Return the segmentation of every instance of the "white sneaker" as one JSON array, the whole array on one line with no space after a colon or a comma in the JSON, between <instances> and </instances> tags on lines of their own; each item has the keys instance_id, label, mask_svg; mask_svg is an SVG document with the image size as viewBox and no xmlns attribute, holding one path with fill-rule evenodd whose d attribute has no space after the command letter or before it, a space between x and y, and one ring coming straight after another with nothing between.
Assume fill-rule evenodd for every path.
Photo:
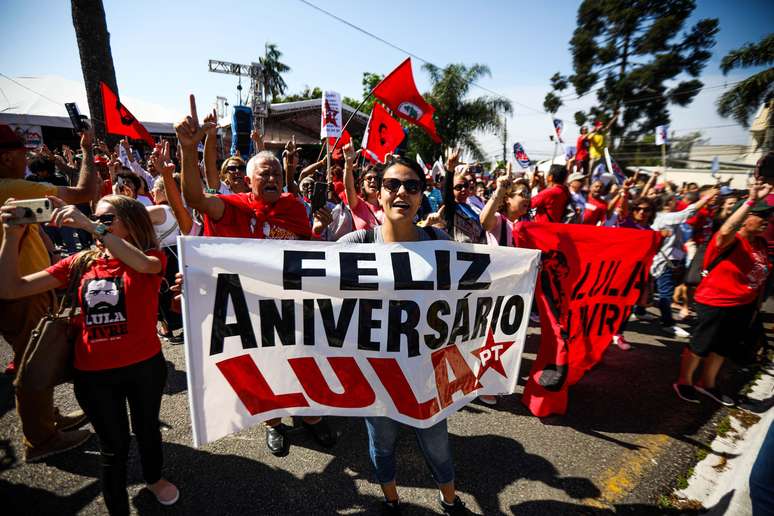
<instances>
[{"instance_id":1,"label":"white sneaker","mask_svg":"<svg viewBox=\"0 0 774 516\"><path fill-rule=\"evenodd\" d=\"M677 337L682 338L690 338L690 333L682 328L676 325L669 328L667 329L670 331Z\"/></svg>"},{"instance_id":2,"label":"white sneaker","mask_svg":"<svg viewBox=\"0 0 774 516\"><path fill-rule=\"evenodd\" d=\"M614 345L615 345L622 350L626 351L631 349L631 345L624 339L623 335L616 334L618 335L614 335L612 341Z\"/></svg>"}]
</instances>

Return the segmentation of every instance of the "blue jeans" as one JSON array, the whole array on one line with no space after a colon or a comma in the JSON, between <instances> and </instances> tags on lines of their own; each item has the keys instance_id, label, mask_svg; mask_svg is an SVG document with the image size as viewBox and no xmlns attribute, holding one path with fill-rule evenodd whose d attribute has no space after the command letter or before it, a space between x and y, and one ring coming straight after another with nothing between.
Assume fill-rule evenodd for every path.
<instances>
[{"instance_id":1,"label":"blue jeans","mask_svg":"<svg viewBox=\"0 0 774 516\"><path fill-rule=\"evenodd\" d=\"M377 480L381 484L386 484L394 481L396 477L395 452L395 445L401 423L386 417L366 417L365 419L369 440L369 454L376 473ZM454 467L450 449L446 418L427 429L413 428L421 451L436 483L440 485L448 484L454 480Z\"/></svg>"},{"instance_id":2,"label":"blue jeans","mask_svg":"<svg viewBox=\"0 0 774 516\"><path fill-rule=\"evenodd\" d=\"M774 514L774 423L769 428L758 454L757 458L753 466L749 481L753 516Z\"/></svg>"},{"instance_id":3,"label":"blue jeans","mask_svg":"<svg viewBox=\"0 0 774 516\"><path fill-rule=\"evenodd\" d=\"M674 280L671 269L667 267L661 275L655 278L656 288L659 298L658 306L660 311L662 325L667 326L671 326L675 325L672 315L671 307L675 286Z\"/></svg>"}]
</instances>

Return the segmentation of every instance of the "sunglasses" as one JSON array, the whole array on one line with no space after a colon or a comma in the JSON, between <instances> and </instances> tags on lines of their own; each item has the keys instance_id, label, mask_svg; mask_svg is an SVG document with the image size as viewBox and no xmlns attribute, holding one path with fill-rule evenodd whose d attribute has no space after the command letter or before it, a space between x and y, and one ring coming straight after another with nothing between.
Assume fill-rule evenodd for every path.
<instances>
[{"instance_id":1,"label":"sunglasses","mask_svg":"<svg viewBox=\"0 0 774 516\"><path fill-rule=\"evenodd\" d=\"M95 215L90 216L90 220L94 222L100 223L106 226L110 226L114 222L115 216L114 214L104 214L99 216Z\"/></svg>"},{"instance_id":2,"label":"sunglasses","mask_svg":"<svg viewBox=\"0 0 774 516\"><path fill-rule=\"evenodd\" d=\"M225 168L230 172L235 172L239 171L244 172L246 171L246 166L244 165L230 165Z\"/></svg>"},{"instance_id":3,"label":"sunglasses","mask_svg":"<svg viewBox=\"0 0 774 516\"><path fill-rule=\"evenodd\" d=\"M465 190L469 188L469 183L467 182L459 184L453 186L453 189L456 191L460 191Z\"/></svg>"},{"instance_id":4,"label":"sunglasses","mask_svg":"<svg viewBox=\"0 0 774 516\"><path fill-rule=\"evenodd\" d=\"M392 193L394 193L398 191L402 185L407 193L412 194L417 194L420 190L421 185L419 180L411 179L403 181L393 178L388 178L382 180L382 187Z\"/></svg>"},{"instance_id":5,"label":"sunglasses","mask_svg":"<svg viewBox=\"0 0 774 516\"><path fill-rule=\"evenodd\" d=\"M376 182L377 178L378 177L374 175L370 175L363 178L363 182Z\"/></svg>"},{"instance_id":6,"label":"sunglasses","mask_svg":"<svg viewBox=\"0 0 774 516\"><path fill-rule=\"evenodd\" d=\"M649 207L635 207L634 209L633 207L633 211L638 212L640 211L645 212L650 212L653 210Z\"/></svg>"}]
</instances>

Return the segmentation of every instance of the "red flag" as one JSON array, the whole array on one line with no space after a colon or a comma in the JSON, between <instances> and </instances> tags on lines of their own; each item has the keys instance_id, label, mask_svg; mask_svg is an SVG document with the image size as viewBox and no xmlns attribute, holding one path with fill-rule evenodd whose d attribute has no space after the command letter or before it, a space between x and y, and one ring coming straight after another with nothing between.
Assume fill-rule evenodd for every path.
<instances>
[{"instance_id":1,"label":"red flag","mask_svg":"<svg viewBox=\"0 0 774 516\"><path fill-rule=\"evenodd\" d=\"M154 139L142 124L122 105L114 92L102 81L100 85L103 101L103 111L105 119L105 125L107 133L125 136L134 139L145 140L151 147L155 145Z\"/></svg>"},{"instance_id":2,"label":"red flag","mask_svg":"<svg viewBox=\"0 0 774 516\"><path fill-rule=\"evenodd\" d=\"M569 387L579 381L585 372L597 363L647 285L650 263L660 244L660 235L656 231L588 226L574 224L520 223L513 229L516 246L542 250L542 265L537 284L536 297L541 323L541 343L521 400L534 415L539 417L566 413Z\"/></svg>"},{"instance_id":3,"label":"red flag","mask_svg":"<svg viewBox=\"0 0 774 516\"><path fill-rule=\"evenodd\" d=\"M383 162L386 154L394 151L405 137L401 124L387 113L386 109L379 104L375 102L363 140L363 148L366 149L366 156L375 161Z\"/></svg>"},{"instance_id":4,"label":"red flag","mask_svg":"<svg viewBox=\"0 0 774 516\"><path fill-rule=\"evenodd\" d=\"M437 133L433 117L434 107L428 103L418 91L415 84L412 71L410 58L407 58L404 62L382 80L373 90L373 95L380 100L398 116L425 129L435 143L442 143Z\"/></svg>"},{"instance_id":5,"label":"red flag","mask_svg":"<svg viewBox=\"0 0 774 516\"><path fill-rule=\"evenodd\" d=\"M351 137L347 130L344 128L337 144L335 137L329 137L328 140L329 147L331 148L331 152L336 151L334 150L340 149L349 142L351 141Z\"/></svg>"}]
</instances>

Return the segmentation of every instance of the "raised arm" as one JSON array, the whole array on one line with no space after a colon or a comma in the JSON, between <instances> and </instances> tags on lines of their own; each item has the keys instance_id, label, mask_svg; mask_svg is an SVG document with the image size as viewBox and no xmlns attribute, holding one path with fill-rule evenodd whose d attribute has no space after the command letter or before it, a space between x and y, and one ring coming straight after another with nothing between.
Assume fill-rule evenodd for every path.
<instances>
[{"instance_id":1,"label":"raised arm","mask_svg":"<svg viewBox=\"0 0 774 516\"><path fill-rule=\"evenodd\" d=\"M661 174L657 171L653 171L651 175L643 189L643 190L640 194L641 197L646 197L647 195L654 186L658 177Z\"/></svg>"},{"instance_id":2,"label":"raised arm","mask_svg":"<svg viewBox=\"0 0 774 516\"><path fill-rule=\"evenodd\" d=\"M741 205L735 212L728 217L716 234L716 244L719 249L723 249L729 245L734 241L736 233L741 227L747 217L752 206L761 199L765 199L768 194L772 192L772 185L764 184L760 179L750 187L749 191L748 200Z\"/></svg>"},{"instance_id":3,"label":"raised arm","mask_svg":"<svg viewBox=\"0 0 774 516\"><path fill-rule=\"evenodd\" d=\"M204 136L207 127L200 127L198 120L194 95L190 95L190 104L191 114L174 126L178 139L182 156L181 180L184 197L189 206L210 217L215 220L219 220L222 216L225 208L223 201L216 196L204 192L199 169L197 155L197 146Z\"/></svg>"},{"instance_id":4,"label":"raised arm","mask_svg":"<svg viewBox=\"0 0 774 516\"><path fill-rule=\"evenodd\" d=\"M76 186L68 187L57 187L57 195L67 203L73 204L86 203L90 202L97 195L98 189L97 175L95 171L93 160L92 147L93 136L91 130L81 132L81 139L80 143L83 157L78 179Z\"/></svg>"},{"instance_id":5,"label":"raised arm","mask_svg":"<svg viewBox=\"0 0 774 516\"><path fill-rule=\"evenodd\" d=\"M341 149L344 155L345 163L343 175L345 190L350 209L354 211L359 204L360 201L356 189L354 175L354 163L355 157L354 148L352 142L350 141Z\"/></svg>"},{"instance_id":6,"label":"raised arm","mask_svg":"<svg viewBox=\"0 0 774 516\"><path fill-rule=\"evenodd\" d=\"M497 186L495 192L492 194L482 210L480 216L481 225L487 232L491 232L494 228L496 224L496 214L498 209L501 205L507 193L509 186L512 184L509 176L502 176L497 178Z\"/></svg>"},{"instance_id":7,"label":"raised arm","mask_svg":"<svg viewBox=\"0 0 774 516\"><path fill-rule=\"evenodd\" d=\"M286 145L282 155L285 175L285 184L289 193L296 194L300 191L295 180L294 175L298 162L298 150L295 143L295 137L293 134L290 141Z\"/></svg>"},{"instance_id":8,"label":"raised arm","mask_svg":"<svg viewBox=\"0 0 774 516\"><path fill-rule=\"evenodd\" d=\"M218 191L220 187L220 175L217 166L217 115L215 109L204 118L204 124L211 124L207 130L204 142L204 150L203 154L205 174L208 188Z\"/></svg>"},{"instance_id":9,"label":"raised arm","mask_svg":"<svg viewBox=\"0 0 774 516\"><path fill-rule=\"evenodd\" d=\"M193 225L193 220L190 214L184 205L182 197L173 176L175 170L175 166L170 157L169 141L165 141L161 152L158 158L153 163L157 172L162 178L167 199L176 219L182 235L188 235Z\"/></svg>"},{"instance_id":10,"label":"raised arm","mask_svg":"<svg viewBox=\"0 0 774 516\"><path fill-rule=\"evenodd\" d=\"M315 172L320 168L324 167L326 164L326 160L324 159L317 162L311 164L304 168L299 175L299 183L306 177L311 175Z\"/></svg>"}]
</instances>

